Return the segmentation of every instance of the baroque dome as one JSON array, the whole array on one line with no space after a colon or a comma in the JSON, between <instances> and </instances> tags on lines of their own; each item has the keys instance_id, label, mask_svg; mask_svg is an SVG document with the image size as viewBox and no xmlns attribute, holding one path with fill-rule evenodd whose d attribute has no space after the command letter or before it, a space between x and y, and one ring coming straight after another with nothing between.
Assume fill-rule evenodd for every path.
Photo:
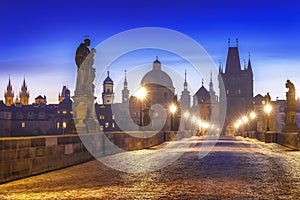
<instances>
[{"instance_id":1,"label":"baroque dome","mask_svg":"<svg viewBox=\"0 0 300 200\"><path fill-rule=\"evenodd\" d=\"M161 64L157 57L156 59L153 63L153 69L144 75L144 76L141 81L141 85L152 83L167 87L168 88L172 91L174 91L175 88L174 88L172 80L169 75L165 72L161 70Z\"/></svg>"}]
</instances>

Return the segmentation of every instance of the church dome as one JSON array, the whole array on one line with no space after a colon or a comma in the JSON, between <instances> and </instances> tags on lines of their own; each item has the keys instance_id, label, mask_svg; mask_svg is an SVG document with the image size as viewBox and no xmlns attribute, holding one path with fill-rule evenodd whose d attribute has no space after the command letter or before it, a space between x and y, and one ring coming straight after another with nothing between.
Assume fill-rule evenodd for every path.
<instances>
[{"instance_id":1,"label":"church dome","mask_svg":"<svg viewBox=\"0 0 300 200\"><path fill-rule=\"evenodd\" d=\"M161 70L161 64L159 60L157 58L153 63L153 69L147 73L145 75L142 79L141 81L141 85L152 83L167 87L173 91L174 90L173 83L169 75L165 72Z\"/></svg>"}]
</instances>

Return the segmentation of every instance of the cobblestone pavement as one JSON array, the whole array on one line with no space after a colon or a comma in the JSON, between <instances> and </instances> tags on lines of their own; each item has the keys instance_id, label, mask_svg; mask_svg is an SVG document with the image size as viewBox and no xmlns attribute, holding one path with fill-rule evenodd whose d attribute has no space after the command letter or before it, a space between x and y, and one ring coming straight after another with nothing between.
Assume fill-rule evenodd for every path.
<instances>
[{"instance_id":1,"label":"cobblestone pavement","mask_svg":"<svg viewBox=\"0 0 300 200\"><path fill-rule=\"evenodd\" d=\"M90 162L40 175L23 179L0 185L0 199L300 199L300 152L296 151L292 151L276 144L267 144L250 139L222 137L213 149L206 157L199 159L199 150L201 145L212 141L195 138L185 140L185 142L192 142L191 146L185 154L166 168L154 172L133 174L118 171L108 168L96 160ZM138 152L141 153L148 151L156 151L156 149L143 150ZM137 152L130 152L127 154L132 154Z\"/></svg>"}]
</instances>

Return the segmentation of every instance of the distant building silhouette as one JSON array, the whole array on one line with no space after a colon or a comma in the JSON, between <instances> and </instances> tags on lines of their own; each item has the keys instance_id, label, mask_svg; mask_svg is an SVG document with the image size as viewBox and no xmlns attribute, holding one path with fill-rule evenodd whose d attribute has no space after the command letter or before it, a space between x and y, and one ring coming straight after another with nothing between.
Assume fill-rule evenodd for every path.
<instances>
[{"instance_id":1,"label":"distant building silhouette","mask_svg":"<svg viewBox=\"0 0 300 200\"><path fill-rule=\"evenodd\" d=\"M19 94L21 99L19 99L18 95L13 103L14 94L13 94L11 81L9 78L9 82L5 94L5 105L3 101L0 101L0 136L18 136L41 135L49 135L69 133L76 133L73 120L72 101L70 98L70 90L65 86L63 87L64 95L63 93L64 98L60 102L59 104L47 104L47 100L46 96L39 95L35 98L35 102L29 106L29 94L25 80L24 80Z\"/></svg>"}]
</instances>

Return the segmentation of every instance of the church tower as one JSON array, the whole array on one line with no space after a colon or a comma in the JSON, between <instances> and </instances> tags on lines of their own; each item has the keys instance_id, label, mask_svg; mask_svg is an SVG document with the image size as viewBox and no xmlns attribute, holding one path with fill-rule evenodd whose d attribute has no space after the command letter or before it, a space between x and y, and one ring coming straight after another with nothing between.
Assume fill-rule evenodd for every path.
<instances>
[{"instance_id":1,"label":"church tower","mask_svg":"<svg viewBox=\"0 0 300 200\"><path fill-rule=\"evenodd\" d=\"M185 74L184 89L182 92L181 97L180 103L181 103L182 110L185 111L189 109L190 109L190 105L191 97L190 92L188 90L188 85L186 76L187 76L186 70L185 69Z\"/></svg>"},{"instance_id":2,"label":"church tower","mask_svg":"<svg viewBox=\"0 0 300 200\"><path fill-rule=\"evenodd\" d=\"M224 82L224 88L220 88L223 86L219 84L220 90L220 116L225 115L225 127L231 123L238 118L241 114L245 114L251 110L253 106L253 75L252 68L249 55L248 66L243 69L241 69L240 59L239 55L238 46L238 39L236 40L237 44L236 47L231 47L229 38L229 45L225 71L220 67L219 72L219 83Z\"/></svg>"},{"instance_id":3,"label":"church tower","mask_svg":"<svg viewBox=\"0 0 300 200\"><path fill-rule=\"evenodd\" d=\"M107 104L113 104L114 96L113 87L114 85L112 80L109 75L109 70L107 73L107 76L103 83L103 89L102 96L103 104L109 105Z\"/></svg>"},{"instance_id":4,"label":"church tower","mask_svg":"<svg viewBox=\"0 0 300 200\"><path fill-rule=\"evenodd\" d=\"M5 103L7 106L11 106L13 104L14 94L13 92L10 78L9 77L9 82L7 86L7 89L4 95L5 97Z\"/></svg>"},{"instance_id":5,"label":"church tower","mask_svg":"<svg viewBox=\"0 0 300 200\"><path fill-rule=\"evenodd\" d=\"M126 75L126 71L125 69L125 74L124 87L122 91L122 103L127 103L129 100L129 93L127 80Z\"/></svg>"},{"instance_id":6,"label":"church tower","mask_svg":"<svg viewBox=\"0 0 300 200\"><path fill-rule=\"evenodd\" d=\"M70 90L65 86L64 85L61 93L59 93L58 98L60 104L64 99L70 99Z\"/></svg>"},{"instance_id":7,"label":"church tower","mask_svg":"<svg viewBox=\"0 0 300 200\"><path fill-rule=\"evenodd\" d=\"M209 91L211 98L212 99L216 101L218 101L218 97L217 97L213 87L212 75L212 71L210 74L209 90Z\"/></svg>"},{"instance_id":8,"label":"church tower","mask_svg":"<svg viewBox=\"0 0 300 200\"><path fill-rule=\"evenodd\" d=\"M28 105L29 103L29 92L27 90L27 86L25 80L25 78L24 78L20 93L19 92L20 102L22 105Z\"/></svg>"}]
</instances>

